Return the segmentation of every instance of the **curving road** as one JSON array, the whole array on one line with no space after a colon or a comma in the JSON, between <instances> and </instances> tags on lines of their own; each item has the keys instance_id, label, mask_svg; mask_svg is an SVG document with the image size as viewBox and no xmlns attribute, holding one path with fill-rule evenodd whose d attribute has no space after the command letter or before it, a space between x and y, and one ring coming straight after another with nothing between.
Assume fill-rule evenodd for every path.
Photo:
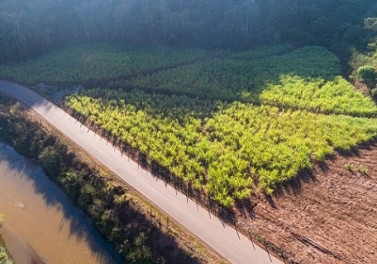
<instances>
[{"instance_id":1,"label":"curving road","mask_svg":"<svg viewBox=\"0 0 377 264\"><path fill-rule=\"evenodd\" d=\"M29 107L50 123L97 160L102 163L122 179L155 204L169 215L203 241L227 260L232 263L239 264L282 264L281 261L271 256L263 249L254 244L246 237L238 232L229 225L224 225L221 221L195 202L162 181L151 175L145 170L138 167L138 164L130 160L105 140L97 135L65 112L40 96L27 88L17 84L0 80L0 92L17 99Z\"/></svg>"}]
</instances>

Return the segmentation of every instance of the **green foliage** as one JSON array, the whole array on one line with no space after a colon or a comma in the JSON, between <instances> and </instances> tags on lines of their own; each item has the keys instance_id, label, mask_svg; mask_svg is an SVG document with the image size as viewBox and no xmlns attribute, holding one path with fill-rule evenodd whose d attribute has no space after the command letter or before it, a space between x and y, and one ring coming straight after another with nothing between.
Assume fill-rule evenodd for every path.
<instances>
[{"instance_id":1,"label":"green foliage","mask_svg":"<svg viewBox=\"0 0 377 264\"><path fill-rule=\"evenodd\" d=\"M4 247L0 247L0 264L13 264L13 262L8 256L5 248Z\"/></svg>"},{"instance_id":2,"label":"green foliage","mask_svg":"<svg viewBox=\"0 0 377 264\"><path fill-rule=\"evenodd\" d=\"M326 49L319 47L305 47L284 55L253 59L236 60L232 59L217 59L176 68L144 76L136 77L127 82L117 81L118 85L131 85L141 88L147 87L153 90L182 94L204 98L228 100L240 100L246 102L258 102L272 105L297 108L327 113L348 114L360 116L371 116L377 114L377 108L373 102L354 89L352 85L339 75L339 60ZM272 46L270 51L266 48L262 49L262 54L271 54L284 49ZM252 58L253 51L232 55L236 58L244 56ZM261 54L261 51L256 50L256 54Z\"/></svg>"},{"instance_id":3,"label":"green foliage","mask_svg":"<svg viewBox=\"0 0 377 264\"><path fill-rule=\"evenodd\" d=\"M293 50L293 49L292 45L288 44L281 44L279 45L267 46L255 49L248 50L236 53L231 55L230 58L236 59L247 60L253 59L262 58L269 56L276 56L281 55L285 53L287 53Z\"/></svg>"},{"instance_id":4,"label":"green foliage","mask_svg":"<svg viewBox=\"0 0 377 264\"><path fill-rule=\"evenodd\" d=\"M62 163L61 157L61 153L59 153L56 147L57 146L48 146L41 152L38 158L38 159L42 166L46 171L49 176L55 178L59 175L60 171L61 161Z\"/></svg>"},{"instance_id":5,"label":"green foliage","mask_svg":"<svg viewBox=\"0 0 377 264\"><path fill-rule=\"evenodd\" d=\"M68 44L95 41L105 41L127 43L157 43L161 45L187 46L194 47L247 49L259 44L267 45L273 43L289 42L294 45L321 45L329 47L336 45L341 41L345 41L360 48L364 48L369 36L375 33L376 18L367 18L364 25L365 18L377 13L374 0L349 0L345 1L321 0L294 1L290 0L239 0L235 1L223 0L191 0L187 2L175 0L127 0L127 4L123 1L98 1L76 0L54 1L34 0L32 5L29 0L1 0L0 5L0 25L0 40L0 60L24 59Z\"/></svg>"},{"instance_id":6,"label":"green foliage","mask_svg":"<svg viewBox=\"0 0 377 264\"><path fill-rule=\"evenodd\" d=\"M126 82L119 81L114 83L121 85L130 85L141 88L146 87L160 91L166 91L200 97L214 99L253 101L258 101L260 93L265 89L267 84L279 82L281 76L285 74L296 75L306 79L320 78L326 80L332 80L339 72L339 61L336 56L324 48L320 47L305 47L284 55L247 60L231 59L216 59L204 62L197 63L143 76L136 77Z\"/></svg>"},{"instance_id":7,"label":"green foliage","mask_svg":"<svg viewBox=\"0 0 377 264\"><path fill-rule=\"evenodd\" d=\"M266 90L264 90L260 96L261 102L272 105L305 109L312 111L317 111L325 113L347 114L361 116L373 116L377 114L377 108L373 102L369 97L365 97L362 93L358 92L351 84L341 77L336 77L331 81L325 81L322 79L318 79L306 80L297 76L281 76L280 82L277 84L272 84L268 85Z\"/></svg>"},{"instance_id":8,"label":"green foliage","mask_svg":"<svg viewBox=\"0 0 377 264\"><path fill-rule=\"evenodd\" d=\"M112 79L127 76L149 70L157 69L202 58L216 52L211 52L198 49L185 49L161 47L120 45L112 44L84 44L82 45L74 46L53 52L49 54L31 61L10 65L0 65L0 78L15 80L22 83L29 84L33 84L41 82L81 82L91 80Z\"/></svg>"},{"instance_id":9,"label":"green foliage","mask_svg":"<svg viewBox=\"0 0 377 264\"><path fill-rule=\"evenodd\" d=\"M370 87L374 85L376 83L377 73L376 69L372 66L368 65L364 65L366 66L359 67L357 71L357 76L359 80L365 83Z\"/></svg>"},{"instance_id":10,"label":"green foliage","mask_svg":"<svg viewBox=\"0 0 377 264\"><path fill-rule=\"evenodd\" d=\"M145 264L151 263L150 259L152 258L150 250L146 247L145 246L147 237L145 233L140 233L138 237L135 240L135 248L131 250L130 251L127 256L128 260L132 263Z\"/></svg>"},{"instance_id":11,"label":"green foliage","mask_svg":"<svg viewBox=\"0 0 377 264\"><path fill-rule=\"evenodd\" d=\"M230 55L230 59L213 59L171 69L127 79L114 80L111 84L119 86L134 86L138 88L192 96L203 98L227 100L240 100L246 102L256 102L280 106L300 108L328 113L350 114L360 116L369 116L377 114L377 109L372 102L354 89L346 80L337 76L339 72L339 61L334 55L324 48L318 47L305 47L283 55L279 55L292 49L291 45L277 45L238 53ZM89 44L73 47L56 52L31 62L10 66L0 66L0 76L16 79L30 84L39 80L52 81L84 81L103 78L110 79L134 74L159 68L176 63L185 62L204 57L206 53L202 50L192 50L127 46L104 44Z\"/></svg>"},{"instance_id":12,"label":"green foliage","mask_svg":"<svg viewBox=\"0 0 377 264\"><path fill-rule=\"evenodd\" d=\"M347 171L348 169L351 173L352 172L354 168L354 164L353 164L349 162L349 163L346 164Z\"/></svg>"},{"instance_id":13,"label":"green foliage","mask_svg":"<svg viewBox=\"0 0 377 264\"><path fill-rule=\"evenodd\" d=\"M350 59L349 64L353 70L352 74L356 80L357 76L357 69L365 65L370 65L375 68L377 68L377 60L373 58L373 55L369 54L365 54L358 52L355 50L353 50L353 54L351 58Z\"/></svg>"},{"instance_id":14,"label":"green foliage","mask_svg":"<svg viewBox=\"0 0 377 264\"><path fill-rule=\"evenodd\" d=\"M377 135L377 123L375 119L355 118L347 116L337 116L316 114L305 111L279 110L278 108L266 106L258 107L237 102L227 104L206 100L193 99L183 96L150 95L137 91L126 93L120 91L99 89L85 91L86 95L74 95L68 98L66 104L76 111L94 122L127 144L139 150L181 179L192 184L197 189L203 191L221 204L228 207L232 206L235 200L241 200L250 196L251 192L261 190L271 194L277 184L295 177L300 170L310 167L312 159L322 160L333 152L334 148L347 150L359 143L364 142Z\"/></svg>"},{"instance_id":15,"label":"green foliage","mask_svg":"<svg viewBox=\"0 0 377 264\"><path fill-rule=\"evenodd\" d=\"M366 175L368 174L368 170L365 166L361 165L359 165L358 168L357 168L360 173Z\"/></svg>"}]
</instances>

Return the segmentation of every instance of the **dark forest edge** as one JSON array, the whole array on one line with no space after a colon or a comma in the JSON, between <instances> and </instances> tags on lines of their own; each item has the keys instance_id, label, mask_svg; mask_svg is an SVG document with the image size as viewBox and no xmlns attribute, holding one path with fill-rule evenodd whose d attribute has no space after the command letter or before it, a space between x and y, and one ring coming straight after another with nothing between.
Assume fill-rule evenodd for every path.
<instances>
[{"instance_id":1,"label":"dark forest edge","mask_svg":"<svg viewBox=\"0 0 377 264\"><path fill-rule=\"evenodd\" d=\"M196 252L192 242L182 247L182 241L177 242L177 236L182 236L182 231L166 216L157 211L139 197L135 197L133 193L115 182L103 171L99 168L91 166L75 153L58 136L50 134L48 129L31 117L17 104L8 98L0 97L0 137L11 145L21 154L36 161L39 165L43 167L50 179L62 187L75 204L85 212L91 219L94 225L107 240L114 245L117 250L124 258L127 263L199 263L208 261L212 256L207 253L200 254Z\"/></svg>"},{"instance_id":2,"label":"dark forest edge","mask_svg":"<svg viewBox=\"0 0 377 264\"><path fill-rule=\"evenodd\" d=\"M129 0L125 1L111 0L106 2L95 0L88 1L82 0L51 1L41 0L31 2L26 0L13 1L5 0L0 5L1 14L0 19L0 62L18 60L38 56L56 48L78 43L98 41L107 41L121 43L150 44L168 46L211 48L249 49L257 46L288 42L296 46L315 45L325 46L347 62L352 55L352 49L362 52L374 47L368 46L375 38L375 17L377 5L374 0L349 1L317 0L300 1L282 0L258 0L254 1L240 0L236 2L224 0L197 0L187 1L165 0ZM363 18L370 18L366 23Z\"/></svg>"}]
</instances>

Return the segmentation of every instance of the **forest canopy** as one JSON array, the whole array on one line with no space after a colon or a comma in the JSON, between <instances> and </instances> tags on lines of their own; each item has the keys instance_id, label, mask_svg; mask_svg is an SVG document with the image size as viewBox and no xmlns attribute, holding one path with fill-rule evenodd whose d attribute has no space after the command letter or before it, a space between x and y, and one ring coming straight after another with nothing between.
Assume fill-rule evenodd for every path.
<instances>
[{"instance_id":1,"label":"forest canopy","mask_svg":"<svg viewBox=\"0 0 377 264\"><path fill-rule=\"evenodd\" d=\"M286 42L297 46L312 45L324 45L341 57L350 56L350 49L354 47L362 51L368 48L367 44L372 42L376 33L376 18L377 2L372 0L345 0L341 1L327 0L231 0L104 0L3 0L0 4L0 63L41 55L55 48L83 42L106 41L125 43L140 43L187 47L241 49L253 48L257 46Z\"/></svg>"}]
</instances>

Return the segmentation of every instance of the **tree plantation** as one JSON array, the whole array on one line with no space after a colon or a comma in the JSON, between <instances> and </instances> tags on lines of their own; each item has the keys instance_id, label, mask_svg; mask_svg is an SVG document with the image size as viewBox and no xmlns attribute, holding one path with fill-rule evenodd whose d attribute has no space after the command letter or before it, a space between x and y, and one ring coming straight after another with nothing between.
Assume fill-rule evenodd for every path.
<instances>
[{"instance_id":1,"label":"tree plantation","mask_svg":"<svg viewBox=\"0 0 377 264\"><path fill-rule=\"evenodd\" d=\"M377 121L373 119L318 114L301 110L282 110L267 105L259 106L237 102L231 103L224 103L208 100L193 99L183 96L148 94L135 90L129 93L118 90L108 90L99 88L86 91L82 94L68 97L66 104L77 112L90 119L127 144L137 149L181 179L207 194L222 205L229 207L233 205L234 201L248 198L252 192L262 191L270 195L277 184L295 177L302 170L310 167L313 160L323 160L336 149L348 150L355 145L369 140L377 135Z\"/></svg>"},{"instance_id":2,"label":"tree plantation","mask_svg":"<svg viewBox=\"0 0 377 264\"><path fill-rule=\"evenodd\" d=\"M62 49L30 61L14 64L8 64L0 65L0 76L5 79L16 80L25 84L36 84L40 82L55 83L64 82L78 83L91 80L114 79L140 73L144 71L157 69L182 64L201 59L221 53L220 51L209 51L198 49L187 49L160 47L155 47L144 45L127 45L103 43L92 43L90 44L83 44Z\"/></svg>"},{"instance_id":3,"label":"tree plantation","mask_svg":"<svg viewBox=\"0 0 377 264\"><path fill-rule=\"evenodd\" d=\"M310 78L321 78L326 79L333 78L339 71L338 59L326 49L318 47L309 47L279 56L268 56L256 59L216 59L192 64L143 76L132 78L128 83L136 87L152 87L157 90L165 90L182 92L193 95L218 99L241 100L257 100L259 94L268 82L277 82L279 78L282 74L295 74L307 79ZM300 65L305 65L305 67L300 67Z\"/></svg>"},{"instance_id":4,"label":"tree plantation","mask_svg":"<svg viewBox=\"0 0 377 264\"><path fill-rule=\"evenodd\" d=\"M365 98L361 93L355 92L353 86L341 77L337 77L340 67L338 58L333 54L324 48L318 47L305 47L280 56L268 56L277 48L272 47L272 52L265 49L266 57L255 59L217 59L193 64L133 78L129 81L117 81L118 85L130 85L137 88L147 87L153 89L167 91L213 99L232 100L240 100L244 102L253 102L301 108L311 110L317 110L322 112L370 116L376 114L377 110L374 104L369 98ZM234 57L242 57L235 53Z\"/></svg>"},{"instance_id":5,"label":"tree plantation","mask_svg":"<svg viewBox=\"0 0 377 264\"><path fill-rule=\"evenodd\" d=\"M65 104L76 112L89 119L125 143L147 156L150 162L155 162L174 175L226 207L231 207L236 200L246 199L254 192L273 193L276 185L295 177L303 170L312 166L314 161L322 161L335 150L348 150L360 143L368 141L377 135L377 121L367 117L376 117L377 108L372 100L358 91L347 81L339 75L339 62L335 55L321 47L307 47L291 51L289 46L273 46L270 51L267 47L258 50L229 55L225 58L215 58L169 69L145 74L110 82L110 86L120 89L94 88L67 97ZM129 86L137 89L128 92Z\"/></svg>"}]
</instances>

